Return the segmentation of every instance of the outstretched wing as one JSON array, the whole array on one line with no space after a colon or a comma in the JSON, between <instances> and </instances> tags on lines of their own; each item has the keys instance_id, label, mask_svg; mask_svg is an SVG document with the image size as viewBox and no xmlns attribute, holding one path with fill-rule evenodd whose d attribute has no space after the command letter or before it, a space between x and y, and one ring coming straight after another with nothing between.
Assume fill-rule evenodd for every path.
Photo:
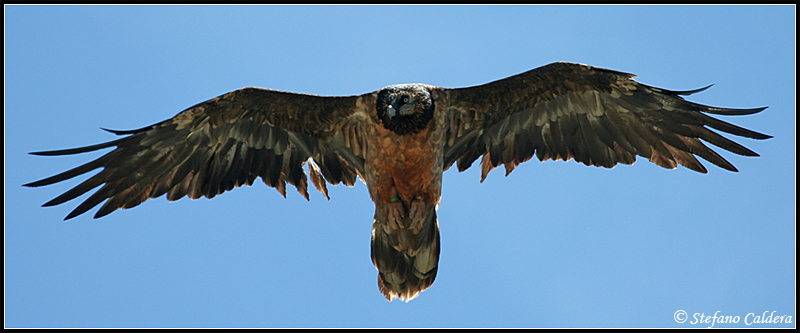
<instances>
[{"instance_id":1,"label":"outstretched wing","mask_svg":"<svg viewBox=\"0 0 800 333\"><path fill-rule=\"evenodd\" d=\"M688 91L672 91L642 84L631 79L634 75L585 65L559 62L551 64L514 76L479 86L456 89L438 88L439 103L445 103L448 125L445 150L445 169L457 161L459 171L467 170L478 157L482 156L482 181L493 168L503 164L508 175L518 164L527 161L535 154L540 161L574 159L585 164L610 168L618 163L633 164L637 154L664 168L676 168L676 163L702 173L708 172L695 155L729 171L738 171L730 163L704 144L699 139L740 155L759 156L752 151L712 131L708 127L735 135L758 139L766 139L771 137L710 117L704 113L727 115L745 115L759 112L767 108L731 109L707 106L686 101L679 95L689 95L703 90L709 87Z\"/></svg>"},{"instance_id":2,"label":"outstretched wing","mask_svg":"<svg viewBox=\"0 0 800 333\"><path fill-rule=\"evenodd\" d=\"M286 183L296 186L299 192L308 199L306 174L302 167L308 160L312 183L328 197L325 180L335 185L341 182L353 186L357 175L363 175L363 142L359 132L367 117L363 101L371 96L327 97L284 92L259 88L243 88L188 108L171 119L136 130L124 131L107 130L116 134L129 136L105 143L79 148L31 153L35 155L64 155L88 152L110 147L117 147L98 159L51 177L24 185L31 187L47 185L66 180L99 168L103 170L70 190L43 205L50 206L61 204L102 185L99 189L68 215L65 220L77 216L108 199L94 216L99 218L119 208L131 208L150 198L156 198L166 193L169 201L188 196L193 199L204 196L209 198L238 186L251 184L260 176L266 185L273 187L285 196Z\"/></svg>"}]
</instances>

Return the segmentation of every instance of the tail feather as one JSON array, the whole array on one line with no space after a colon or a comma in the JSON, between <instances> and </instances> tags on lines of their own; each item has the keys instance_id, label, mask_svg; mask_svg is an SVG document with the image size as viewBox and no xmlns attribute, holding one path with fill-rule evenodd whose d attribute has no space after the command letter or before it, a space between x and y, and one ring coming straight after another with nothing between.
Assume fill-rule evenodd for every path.
<instances>
[{"instance_id":1,"label":"tail feather","mask_svg":"<svg viewBox=\"0 0 800 333\"><path fill-rule=\"evenodd\" d=\"M407 302L416 297L423 291L432 285L437 274L440 248L438 221L436 215L435 206L431 206L422 221L422 226L415 234L413 229L405 228L387 228L389 222L381 216L377 210L373 225L371 251L373 263L378 270L378 284L381 292L389 302L396 298Z\"/></svg>"}]
</instances>

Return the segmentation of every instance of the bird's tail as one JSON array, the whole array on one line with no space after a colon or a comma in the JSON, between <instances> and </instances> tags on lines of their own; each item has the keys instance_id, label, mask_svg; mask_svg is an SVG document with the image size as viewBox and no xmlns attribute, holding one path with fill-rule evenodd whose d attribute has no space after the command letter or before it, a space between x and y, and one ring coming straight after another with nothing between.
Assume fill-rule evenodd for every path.
<instances>
[{"instance_id":1,"label":"bird's tail","mask_svg":"<svg viewBox=\"0 0 800 333\"><path fill-rule=\"evenodd\" d=\"M440 246L439 230L435 205L429 205L418 221L419 225L415 225L408 215L408 209L403 208L405 218L399 224L389 220L391 216L377 208L373 225L371 248L372 261L379 272L378 281L380 291L388 301L398 298L407 302L416 297L423 291L432 285L437 274Z\"/></svg>"}]
</instances>

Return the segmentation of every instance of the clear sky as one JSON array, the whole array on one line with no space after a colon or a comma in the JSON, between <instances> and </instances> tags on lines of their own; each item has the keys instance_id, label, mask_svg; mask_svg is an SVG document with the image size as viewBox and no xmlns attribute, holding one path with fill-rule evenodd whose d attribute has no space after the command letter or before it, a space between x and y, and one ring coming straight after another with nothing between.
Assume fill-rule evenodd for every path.
<instances>
[{"instance_id":1,"label":"clear sky","mask_svg":"<svg viewBox=\"0 0 800 333\"><path fill-rule=\"evenodd\" d=\"M698 316L733 316L739 323L715 323L713 327L794 327L796 306L796 19L794 6L325 6L5 6L4 127L5 327L708 327ZM483 184L477 164L461 174L454 168L444 174L443 197L439 210L442 249L438 276L432 287L410 303L386 302L379 293L369 248L373 206L364 185L329 187L331 200L314 190L308 203L292 187L286 199L260 182L213 198L170 202L163 197L93 220L95 210L66 222L61 221L86 195L58 207L40 208L41 204L78 184L85 177L34 190L20 186L95 159L99 153L62 157L35 157L27 152L91 145L117 138L99 128L134 129L167 119L191 105L248 85L323 95L357 95L393 84L418 82L447 87L473 86L509 76L556 61L578 62L637 74L643 83L681 91L716 84L688 100L723 107L770 107L760 114L723 119L775 137L767 141L733 138L763 157L744 157L720 151L741 172L731 173L705 161L709 174L660 168L640 158L635 165L604 169L571 162L526 162L506 178L502 169L492 172ZM791 315L793 324L751 324L766 311L774 317ZM679 324L674 316L684 310L688 321Z\"/></svg>"}]
</instances>

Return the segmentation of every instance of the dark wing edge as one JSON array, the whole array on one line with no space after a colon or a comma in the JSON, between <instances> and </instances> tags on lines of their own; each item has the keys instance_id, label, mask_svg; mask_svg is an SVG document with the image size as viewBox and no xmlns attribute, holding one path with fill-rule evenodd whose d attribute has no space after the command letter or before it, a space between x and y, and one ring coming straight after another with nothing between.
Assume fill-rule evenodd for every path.
<instances>
[{"instance_id":1,"label":"dark wing edge","mask_svg":"<svg viewBox=\"0 0 800 333\"><path fill-rule=\"evenodd\" d=\"M95 160L50 177L23 185L29 187L38 187L57 183L99 168L103 170L42 206L54 206L71 200L97 187L103 185L68 215L65 220L78 216L108 199L93 217L100 218L119 208L132 208L146 200L164 195L172 202L186 196L195 199L203 196L210 198L236 187L252 184L259 176L267 186L273 187L286 197L286 183L293 185L308 201L307 178L303 166L307 161L311 180L315 187L329 199L325 182L353 186L357 177L363 174L363 139L358 135L346 136L342 133L360 133L359 128L365 118L362 99L369 96L327 97L284 92L251 87L237 90L188 108L172 118L140 129L123 131L106 130L115 134L129 136L104 143L78 148L30 153L34 155L54 156L84 153L112 147L116 148Z\"/></svg>"},{"instance_id":2,"label":"dark wing edge","mask_svg":"<svg viewBox=\"0 0 800 333\"><path fill-rule=\"evenodd\" d=\"M706 173L705 167L696 159L696 155L724 169L736 172L736 168L716 152L702 143L700 139L726 150L743 156L759 156L755 152L714 132L710 128L731 134L756 139L766 139L771 137L711 117L703 113L723 115L748 115L763 111L766 107L743 109L720 108L689 102L680 97L702 91L710 87L684 91L667 90L643 84L631 79L635 75L585 65L559 62L544 66L527 72L479 86L455 89L439 88L439 95L447 105L447 128L445 150L445 170L455 162L459 171L467 170L478 157L482 157L481 183L490 171L501 164L505 166L507 176L519 164L528 160L535 154L540 161L573 159L584 164L612 168L618 163L633 164L637 154L662 167L673 169L679 164L697 172Z\"/></svg>"}]
</instances>

